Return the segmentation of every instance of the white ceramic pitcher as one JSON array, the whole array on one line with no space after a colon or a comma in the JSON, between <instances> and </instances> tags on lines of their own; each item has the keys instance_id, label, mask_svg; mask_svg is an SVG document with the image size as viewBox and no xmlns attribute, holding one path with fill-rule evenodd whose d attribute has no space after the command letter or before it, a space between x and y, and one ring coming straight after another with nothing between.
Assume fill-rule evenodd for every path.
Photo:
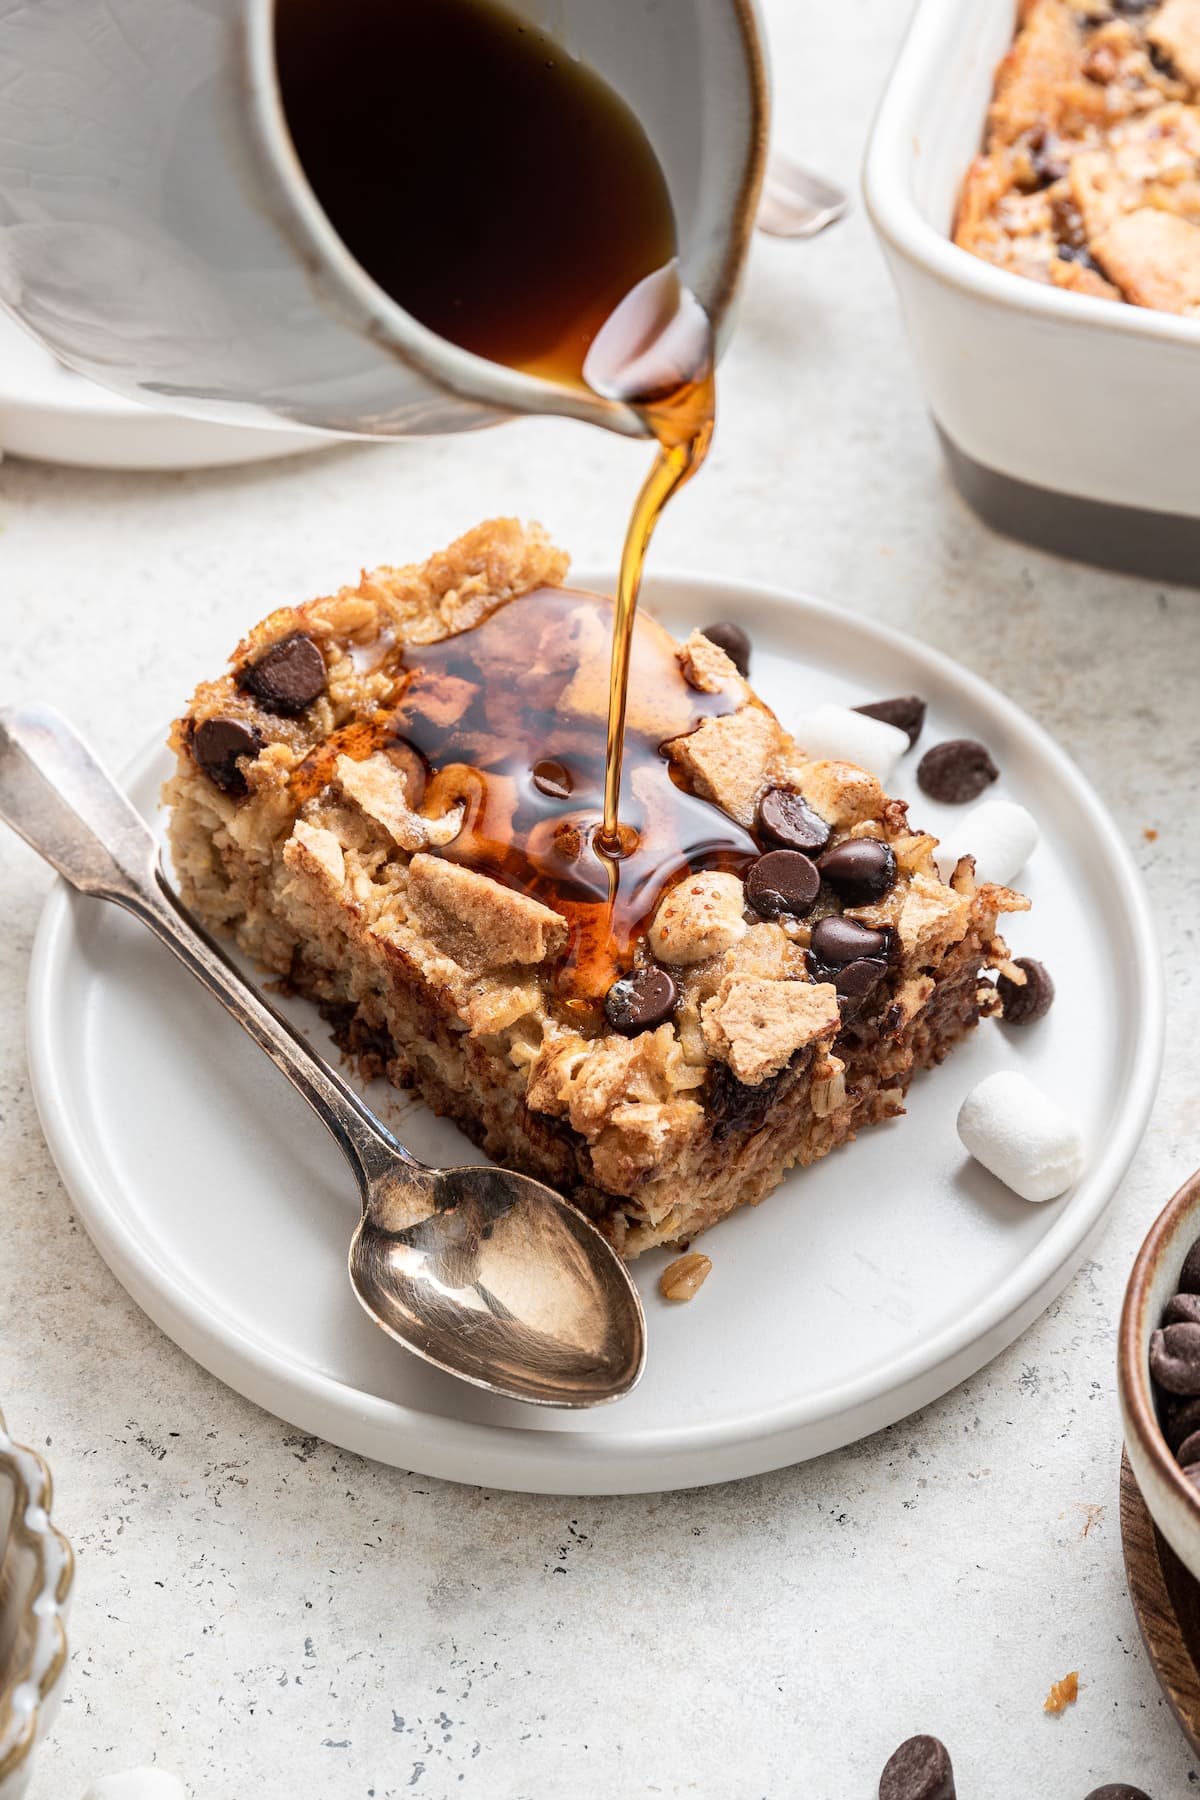
<instances>
[{"instance_id":1,"label":"white ceramic pitcher","mask_svg":"<svg viewBox=\"0 0 1200 1800\"><path fill-rule=\"evenodd\" d=\"M0 0L0 298L62 361L131 398L229 422L301 425L331 432L389 436L469 430L526 412L571 414L634 436L645 432L638 415L619 404L499 366L460 349L419 324L374 283L341 243L306 182L285 125L274 62L271 0ZM745 257L764 164L767 104L764 65L753 0L508 0L608 81L639 117L664 168L678 225L681 271L724 336Z\"/></svg>"}]
</instances>

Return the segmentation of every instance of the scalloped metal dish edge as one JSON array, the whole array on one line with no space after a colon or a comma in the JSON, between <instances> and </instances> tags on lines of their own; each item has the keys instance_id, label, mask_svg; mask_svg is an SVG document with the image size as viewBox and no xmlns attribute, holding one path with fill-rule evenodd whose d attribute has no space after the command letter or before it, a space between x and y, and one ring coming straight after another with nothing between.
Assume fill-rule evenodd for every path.
<instances>
[{"instance_id":1,"label":"scalloped metal dish edge","mask_svg":"<svg viewBox=\"0 0 1200 1800\"><path fill-rule=\"evenodd\" d=\"M33 1554L38 1574L22 1610L27 1620L27 1647L10 1671L0 1671L0 1796L16 1795L18 1775L23 1787L35 1744L47 1726L61 1693L69 1649L65 1621L74 1579L74 1554L70 1543L52 1521L53 1484L48 1466L38 1453L13 1441L0 1414L0 1471L14 1483L15 1501L9 1541L16 1540Z\"/></svg>"}]
</instances>

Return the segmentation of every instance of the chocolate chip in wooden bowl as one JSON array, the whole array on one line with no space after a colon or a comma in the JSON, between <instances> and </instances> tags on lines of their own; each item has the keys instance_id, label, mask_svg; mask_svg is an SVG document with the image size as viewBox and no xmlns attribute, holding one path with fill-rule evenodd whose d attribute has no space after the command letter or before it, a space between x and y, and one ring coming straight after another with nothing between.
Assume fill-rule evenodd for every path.
<instances>
[{"instance_id":1,"label":"chocolate chip in wooden bowl","mask_svg":"<svg viewBox=\"0 0 1200 1800\"><path fill-rule=\"evenodd\" d=\"M783 915L802 916L811 910L819 895L821 878L814 862L800 851L781 849L765 853L750 868L745 881L746 901L762 919L774 920Z\"/></svg>"},{"instance_id":2,"label":"chocolate chip in wooden bowl","mask_svg":"<svg viewBox=\"0 0 1200 1800\"><path fill-rule=\"evenodd\" d=\"M1181 1292L1174 1295L1167 1304L1162 1321L1164 1325L1179 1324L1200 1324L1200 1294Z\"/></svg>"},{"instance_id":3,"label":"chocolate chip in wooden bowl","mask_svg":"<svg viewBox=\"0 0 1200 1800\"><path fill-rule=\"evenodd\" d=\"M752 646L750 638L743 628L733 621L719 620L701 628L703 635L727 654L743 678L748 678Z\"/></svg>"},{"instance_id":4,"label":"chocolate chip in wooden bowl","mask_svg":"<svg viewBox=\"0 0 1200 1800\"><path fill-rule=\"evenodd\" d=\"M663 968L652 966L636 970L614 982L607 991L604 1006L609 1024L622 1035L631 1036L656 1028L672 1015L678 996L677 984Z\"/></svg>"},{"instance_id":5,"label":"chocolate chip in wooden bowl","mask_svg":"<svg viewBox=\"0 0 1200 1800\"><path fill-rule=\"evenodd\" d=\"M830 884L844 904L851 906L867 906L882 898L894 885L897 874L896 857L890 845L878 838L848 838L823 854L817 864L821 877Z\"/></svg>"},{"instance_id":6,"label":"chocolate chip in wooden bowl","mask_svg":"<svg viewBox=\"0 0 1200 1800\"><path fill-rule=\"evenodd\" d=\"M1103 1786L1093 1790L1085 1800L1150 1800L1150 1796L1141 1789L1122 1782Z\"/></svg>"},{"instance_id":7,"label":"chocolate chip in wooden bowl","mask_svg":"<svg viewBox=\"0 0 1200 1800\"><path fill-rule=\"evenodd\" d=\"M885 929L874 929L839 915L830 915L818 921L812 929L810 940L811 956L818 965L830 970L842 968L861 959L878 959L886 962L890 945L890 933Z\"/></svg>"},{"instance_id":8,"label":"chocolate chip in wooden bowl","mask_svg":"<svg viewBox=\"0 0 1200 1800\"><path fill-rule=\"evenodd\" d=\"M915 695L906 695L858 706L851 710L879 720L905 732L911 749L922 732L926 714L926 701Z\"/></svg>"},{"instance_id":9,"label":"chocolate chip in wooden bowl","mask_svg":"<svg viewBox=\"0 0 1200 1800\"><path fill-rule=\"evenodd\" d=\"M279 641L253 662L242 669L238 676L238 686L253 696L267 710L286 716L298 716L326 689L326 666L321 652L314 640L305 633L297 632Z\"/></svg>"},{"instance_id":10,"label":"chocolate chip in wooden bowl","mask_svg":"<svg viewBox=\"0 0 1200 1800\"><path fill-rule=\"evenodd\" d=\"M223 791L236 795L244 795L247 791L247 783L238 762L240 758L256 758L263 739L257 728L240 720L218 716L204 720L194 728L191 741L192 753L199 767Z\"/></svg>"},{"instance_id":11,"label":"chocolate chip in wooden bowl","mask_svg":"<svg viewBox=\"0 0 1200 1800\"><path fill-rule=\"evenodd\" d=\"M933 1736L920 1735L905 1741L890 1757L880 1777L879 1800L957 1800L951 1760L943 1743Z\"/></svg>"},{"instance_id":12,"label":"chocolate chip in wooden bowl","mask_svg":"<svg viewBox=\"0 0 1200 1800\"><path fill-rule=\"evenodd\" d=\"M1186 1256L1177 1281L1177 1292L1200 1293L1200 1238L1190 1248Z\"/></svg>"},{"instance_id":13,"label":"chocolate chip in wooden bowl","mask_svg":"<svg viewBox=\"0 0 1200 1800\"><path fill-rule=\"evenodd\" d=\"M1001 1003L1003 1021L1012 1026L1023 1026L1036 1022L1047 1014L1055 998L1054 982L1043 964L1032 958L1019 958L1014 965L1025 973L1026 981L1020 985L1005 974L1000 975L996 984Z\"/></svg>"},{"instance_id":14,"label":"chocolate chip in wooden bowl","mask_svg":"<svg viewBox=\"0 0 1200 1800\"><path fill-rule=\"evenodd\" d=\"M953 804L963 804L974 799L999 776L999 770L985 746L973 740L954 739L942 742L926 752L917 767L917 781L923 792L936 801Z\"/></svg>"},{"instance_id":15,"label":"chocolate chip in wooden bowl","mask_svg":"<svg viewBox=\"0 0 1200 1800\"><path fill-rule=\"evenodd\" d=\"M781 847L813 855L825 849L832 829L808 804L797 791L775 787L767 792L760 804L758 815L759 830L768 839Z\"/></svg>"},{"instance_id":16,"label":"chocolate chip in wooden bowl","mask_svg":"<svg viewBox=\"0 0 1200 1800\"><path fill-rule=\"evenodd\" d=\"M1169 1393L1186 1396L1200 1396L1200 1325L1183 1323L1170 1325L1151 1333L1149 1356L1151 1374L1160 1386Z\"/></svg>"},{"instance_id":17,"label":"chocolate chip in wooden bowl","mask_svg":"<svg viewBox=\"0 0 1200 1800\"><path fill-rule=\"evenodd\" d=\"M1200 1431L1200 1398L1178 1399L1168 1396L1163 1421L1164 1433L1172 1453L1177 1455L1183 1443L1194 1432Z\"/></svg>"}]
</instances>

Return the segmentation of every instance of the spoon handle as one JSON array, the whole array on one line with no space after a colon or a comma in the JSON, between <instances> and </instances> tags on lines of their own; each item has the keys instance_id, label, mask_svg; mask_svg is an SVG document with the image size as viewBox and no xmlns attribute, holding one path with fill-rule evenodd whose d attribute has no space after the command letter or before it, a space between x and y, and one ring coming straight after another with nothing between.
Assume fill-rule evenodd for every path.
<instances>
[{"instance_id":1,"label":"spoon handle","mask_svg":"<svg viewBox=\"0 0 1200 1800\"><path fill-rule=\"evenodd\" d=\"M320 1117L354 1166L364 1198L371 1178L400 1159L414 1162L352 1089L242 975L217 944L192 919L165 882L155 836L67 722L49 707L24 706L0 709L0 819L4 820L78 892L115 902L145 923L255 1040Z\"/></svg>"}]
</instances>

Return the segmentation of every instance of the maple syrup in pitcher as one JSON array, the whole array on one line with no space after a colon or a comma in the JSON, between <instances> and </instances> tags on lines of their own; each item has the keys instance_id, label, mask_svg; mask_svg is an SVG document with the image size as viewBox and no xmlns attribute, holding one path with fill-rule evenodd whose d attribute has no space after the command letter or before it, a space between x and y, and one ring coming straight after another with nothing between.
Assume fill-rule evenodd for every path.
<instances>
[{"instance_id":1,"label":"maple syrup in pitcher","mask_svg":"<svg viewBox=\"0 0 1200 1800\"><path fill-rule=\"evenodd\" d=\"M615 609L593 602L612 623L605 719L561 717L555 704L483 706L457 734L434 731L414 711L406 734L433 766L468 762L517 802L506 811L477 796L461 838L446 851L560 907L575 927L564 980L568 993L593 1002L631 958L632 944L660 893L686 867L745 867L753 841L714 808L674 787L658 744L699 724L712 699L690 693L689 721L680 726L678 665L648 621L643 662L661 664L642 701L628 756L654 806L621 788L638 590L646 551L661 510L707 455L715 415L711 322L677 275L675 221L663 171L637 118L615 91L534 25L485 0L276 0L276 56L285 115L301 165L333 227L371 277L417 320L468 351L530 374L588 388L638 410L659 448L638 497L623 546ZM446 673L466 662L482 677L512 628L508 615L559 605L551 591L512 604L461 640L421 649L421 667ZM531 780L538 762L563 768L568 789L557 796ZM584 849L570 864L563 850L578 837ZM508 680L533 680L518 662ZM656 690L662 718L646 716ZM569 823L555 836L551 814Z\"/></svg>"}]
</instances>

